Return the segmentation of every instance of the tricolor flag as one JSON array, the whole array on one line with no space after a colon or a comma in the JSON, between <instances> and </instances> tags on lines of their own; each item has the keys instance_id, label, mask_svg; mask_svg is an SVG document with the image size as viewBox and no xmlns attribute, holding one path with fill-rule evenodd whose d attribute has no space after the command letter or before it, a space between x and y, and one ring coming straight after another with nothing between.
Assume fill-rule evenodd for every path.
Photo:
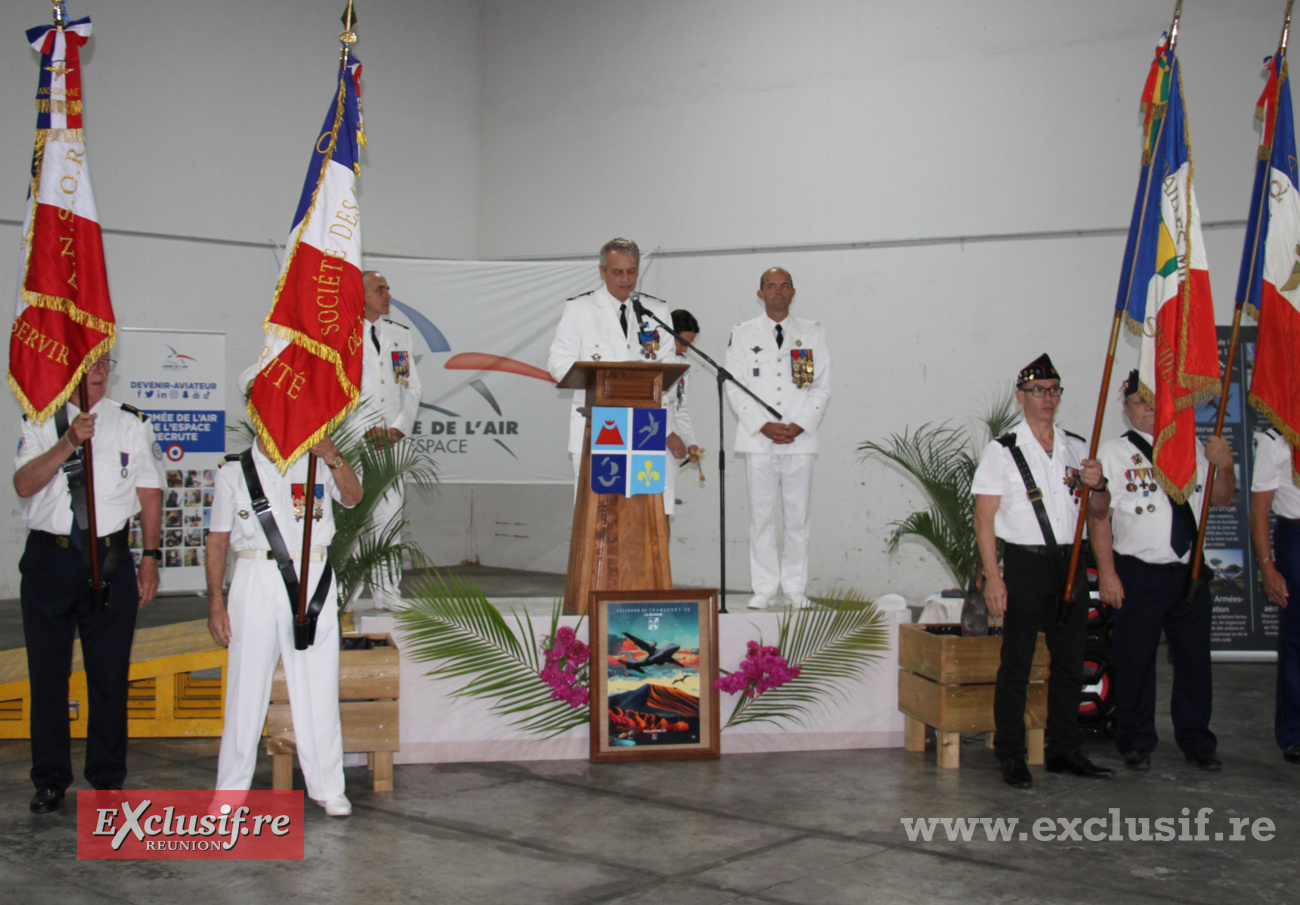
<instances>
[{"instance_id":1,"label":"tricolor flag","mask_svg":"<svg viewBox=\"0 0 1300 905\"><path fill-rule=\"evenodd\" d=\"M27 31L29 42L41 55L36 107L38 113L27 208L22 232L22 264L10 350L9 384L28 417L39 423L63 406L80 382L88 366L114 344L115 322L109 292L99 224L87 163L82 122L83 97L79 50L91 35L91 21L86 18L57 27L50 24Z\"/></svg>"},{"instance_id":2,"label":"tricolor flag","mask_svg":"<svg viewBox=\"0 0 1300 905\"><path fill-rule=\"evenodd\" d=\"M1259 157L1237 296L1259 323L1255 362L1249 401L1272 422L1292 446L1293 481L1300 486L1300 309L1300 196L1289 74L1284 56L1269 60L1269 81L1256 107L1265 124Z\"/></svg>"},{"instance_id":3,"label":"tricolor flag","mask_svg":"<svg viewBox=\"0 0 1300 905\"><path fill-rule=\"evenodd\" d=\"M1217 395L1222 384L1212 300L1199 214L1192 185L1192 166L1177 57L1165 41L1157 50L1142 98L1146 111L1146 138L1141 176L1124 258L1117 303L1130 330L1142 337L1139 369L1140 393L1155 407L1154 461L1157 481L1176 502L1185 502L1196 486L1196 446L1194 406Z\"/></svg>"},{"instance_id":4,"label":"tricolor flag","mask_svg":"<svg viewBox=\"0 0 1300 905\"><path fill-rule=\"evenodd\" d=\"M359 98L360 62L353 58L340 64L336 91L315 146L291 232L285 263L265 326L267 336L248 404L249 417L281 472L328 433L357 405L362 370L364 294L361 265L361 230L355 180L360 174L359 149L365 144Z\"/></svg>"}]
</instances>

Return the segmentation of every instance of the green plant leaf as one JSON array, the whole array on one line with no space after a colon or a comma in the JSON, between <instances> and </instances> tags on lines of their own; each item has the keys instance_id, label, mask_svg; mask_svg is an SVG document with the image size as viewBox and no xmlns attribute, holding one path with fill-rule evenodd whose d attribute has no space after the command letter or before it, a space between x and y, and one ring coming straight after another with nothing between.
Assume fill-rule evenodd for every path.
<instances>
[{"instance_id":1,"label":"green plant leaf","mask_svg":"<svg viewBox=\"0 0 1300 905\"><path fill-rule=\"evenodd\" d=\"M828 699L846 699L846 688L889 649L887 619L874 604L854 591L832 596L811 608L785 614L780 621L777 648L790 664L800 666L800 676L755 698L741 696L724 728L747 723L765 722L774 724L793 723L806 725L813 707Z\"/></svg>"},{"instance_id":2,"label":"green plant leaf","mask_svg":"<svg viewBox=\"0 0 1300 905\"><path fill-rule=\"evenodd\" d=\"M530 616L514 612L515 630L473 583L436 574L420 579L408 597L408 607L396 616L406 634L407 654L418 661L433 664L428 673L432 678L471 678L452 694L492 700L491 712L512 718L512 725L525 732L552 737L589 722L589 708L575 708L551 697L551 690L540 678L542 661ZM557 601L551 618L551 638L556 630L561 606Z\"/></svg>"}]
</instances>

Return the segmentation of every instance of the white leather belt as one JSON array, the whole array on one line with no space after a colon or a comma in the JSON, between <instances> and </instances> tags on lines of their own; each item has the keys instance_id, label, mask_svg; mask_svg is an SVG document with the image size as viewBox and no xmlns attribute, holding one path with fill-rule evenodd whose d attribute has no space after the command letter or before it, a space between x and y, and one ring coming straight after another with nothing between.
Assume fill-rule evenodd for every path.
<instances>
[{"instance_id":1,"label":"white leather belt","mask_svg":"<svg viewBox=\"0 0 1300 905\"><path fill-rule=\"evenodd\" d=\"M236 552L237 558L263 560L275 560L274 554L269 550L244 549ZM326 561L327 547L313 547L310 552L309 561L316 562ZM299 557L295 556L293 561L298 561Z\"/></svg>"}]
</instances>

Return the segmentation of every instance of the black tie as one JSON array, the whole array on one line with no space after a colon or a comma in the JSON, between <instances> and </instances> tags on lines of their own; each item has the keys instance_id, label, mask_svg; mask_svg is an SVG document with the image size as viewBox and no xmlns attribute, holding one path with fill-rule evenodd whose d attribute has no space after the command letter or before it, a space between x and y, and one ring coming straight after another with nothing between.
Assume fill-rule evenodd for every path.
<instances>
[{"instance_id":1,"label":"black tie","mask_svg":"<svg viewBox=\"0 0 1300 905\"><path fill-rule=\"evenodd\" d=\"M1197 533L1195 518L1188 503L1180 505L1174 504L1171 523L1170 536L1170 544L1176 555L1181 558L1189 552Z\"/></svg>"},{"instance_id":2,"label":"black tie","mask_svg":"<svg viewBox=\"0 0 1300 905\"><path fill-rule=\"evenodd\" d=\"M628 325L627 318L627 307L626 303L620 304L620 323L624 337L626 338Z\"/></svg>"},{"instance_id":3,"label":"black tie","mask_svg":"<svg viewBox=\"0 0 1300 905\"><path fill-rule=\"evenodd\" d=\"M777 324L775 328L776 343L779 350L783 344L783 329L781 324Z\"/></svg>"},{"instance_id":4,"label":"black tie","mask_svg":"<svg viewBox=\"0 0 1300 905\"><path fill-rule=\"evenodd\" d=\"M377 329L376 325L372 323L371 331L371 338L377 353L381 353L381 346L377 334Z\"/></svg>"}]
</instances>

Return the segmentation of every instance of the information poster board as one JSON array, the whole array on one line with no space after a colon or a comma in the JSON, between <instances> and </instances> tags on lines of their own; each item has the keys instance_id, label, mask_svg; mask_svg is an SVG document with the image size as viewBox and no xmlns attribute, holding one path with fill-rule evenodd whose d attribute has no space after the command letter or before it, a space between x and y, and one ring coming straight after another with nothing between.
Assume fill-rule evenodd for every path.
<instances>
[{"instance_id":1,"label":"information poster board","mask_svg":"<svg viewBox=\"0 0 1300 905\"><path fill-rule=\"evenodd\" d=\"M1249 489L1254 457L1253 432L1269 427L1267 420L1248 405L1247 399L1255 358L1256 327L1241 326L1222 434L1231 446L1238 485L1230 506L1211 508L1207 521L1204 560L1216 572L1210 588L1213 600L1211 647L1215 660L1275 660L1279 621L1279 609L1268 602L1261 583L1249 531ZM1202 441L1213 433L1219 402L1217 398L1197 408L1197 431ZM1220 325L1218 332L1221 364L1226 365L1232 328Z\"/></svg>"},{"instance_id":2,"label":"information poster board","mask_svg":"<svg viewBox=\"0 0 1300 905\"><path fill-rule=\"evenodd\" d=\"M226 448L225 333L206 331L120 328L112 357L117 361L109 396L146 412L161 450L166 480L163 494L162 562L160 592L205 590L204 555L215 477ZM142 541L138 521L132 521L131 545L138 563Z\"/></svg>"}]
</instances>

